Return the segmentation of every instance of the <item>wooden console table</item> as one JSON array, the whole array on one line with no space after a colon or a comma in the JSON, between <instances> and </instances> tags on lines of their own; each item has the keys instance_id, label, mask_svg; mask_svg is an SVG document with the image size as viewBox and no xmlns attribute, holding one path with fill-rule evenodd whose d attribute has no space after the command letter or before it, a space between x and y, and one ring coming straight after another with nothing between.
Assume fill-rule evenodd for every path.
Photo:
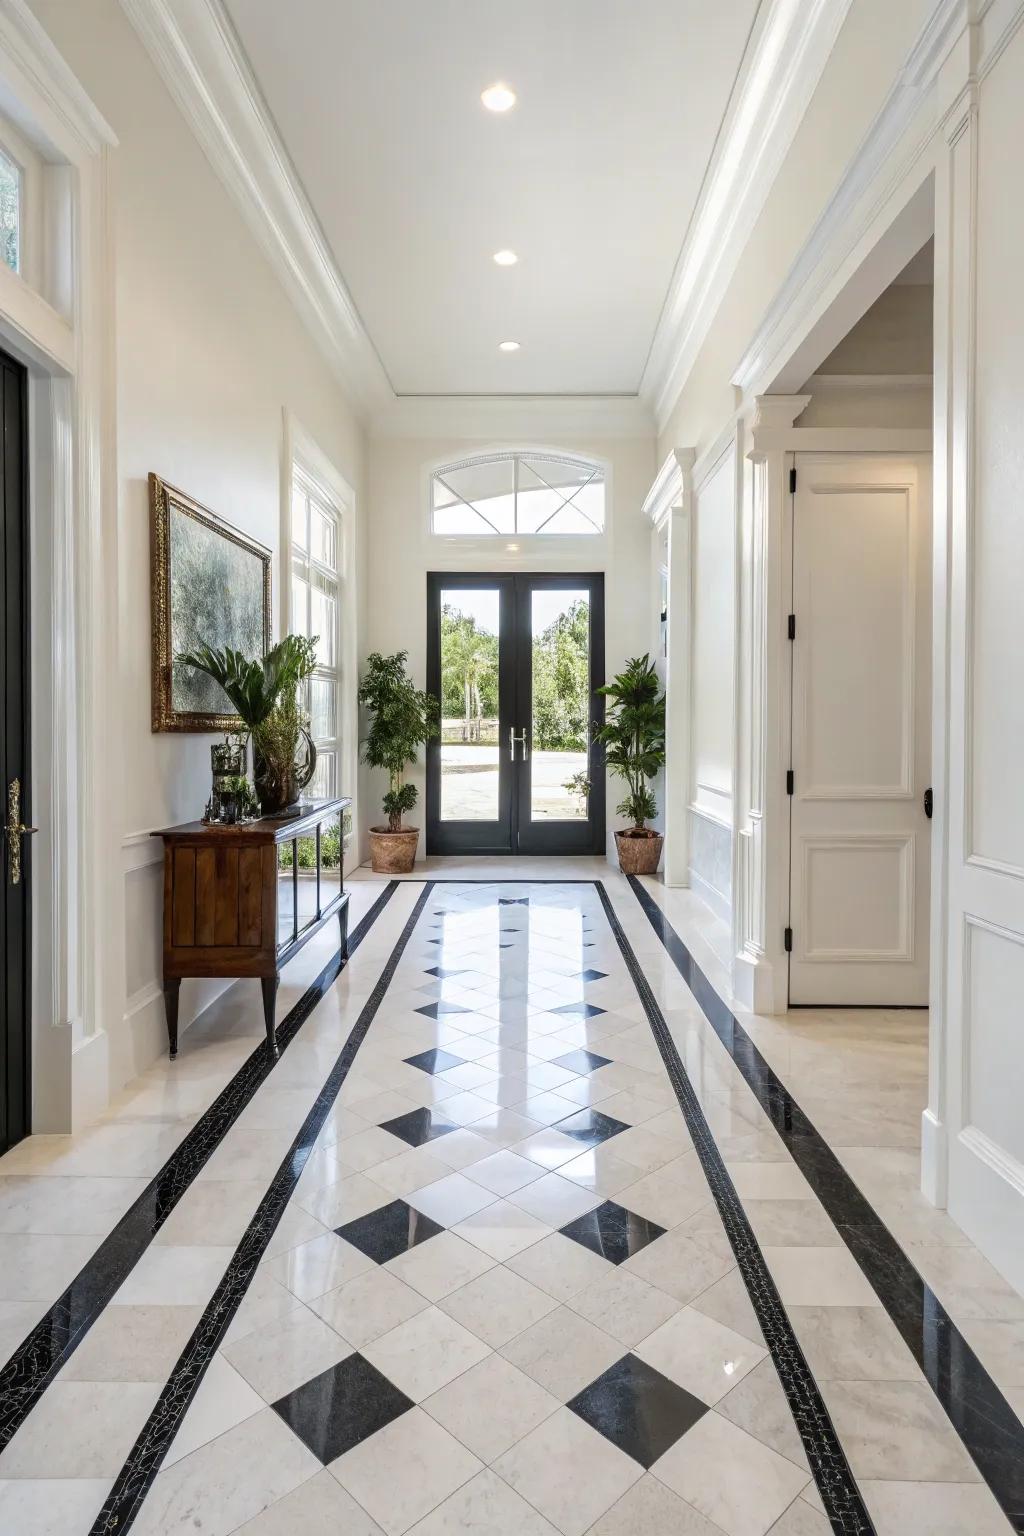
<instances>
[{"instance_id":1,"label":"wooden console table","mask_svg":"<svg viewBox=\"0 0 1024 1536\"><path fill-rule=\"evenodd\" d=\"M346 797L303 803L296 814L227 827L194 822L152 833L164 840L163 981L170 1058L177 1056L179 991L182 978L260 978L268 1043L272 1055L278 1056L274 1015L281 967L333 916L339 918L342 958L346 956L349 895L342 884L343 812L350 802Z\"/></svg>"}]
</instances>

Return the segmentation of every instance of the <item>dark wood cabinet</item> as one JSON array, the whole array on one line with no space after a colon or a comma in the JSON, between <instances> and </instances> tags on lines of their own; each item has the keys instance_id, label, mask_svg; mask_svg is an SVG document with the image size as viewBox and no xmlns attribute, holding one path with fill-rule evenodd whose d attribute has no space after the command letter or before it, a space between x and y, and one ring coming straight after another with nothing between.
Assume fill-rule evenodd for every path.
<instances>
[{"instance_id":1,"label":"dark wood cabinet","mask_svg":"<svg viewBox=\"0 0 1024 1536\"><path fill-rule=\"evenodd\" d=\"M345 959L349 895L342 884L343 814L350 800L338 798L304 804L298 814L230 826L190 823L156 832L164 845L163 981L170 1057L177 1055L179 990L183 977L256 978L261 979L268 1045L277 1056L274 1013L281 967L331 918L339 919L342 955Z\"/></svg>"}]
</instances>

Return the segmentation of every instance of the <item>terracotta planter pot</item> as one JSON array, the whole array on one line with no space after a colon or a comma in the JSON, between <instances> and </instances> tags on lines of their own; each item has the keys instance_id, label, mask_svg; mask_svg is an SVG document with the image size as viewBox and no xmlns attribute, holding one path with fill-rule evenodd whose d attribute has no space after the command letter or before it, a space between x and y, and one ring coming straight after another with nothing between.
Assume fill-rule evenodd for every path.
<instances>
[{"instance_id":1,"label":"terracotta planter pot","mask_svg":"<svg viewBox=\"0 0 1024 1536\"><path fill-rule=\"evenodd\" d=\"M390 874L407 874L413 871L419 833L418 829L406 829L396 832L383 828L371 828L369 834L371 854L371 866L374 872Z\"/></svg>"},{"instance_id":2,"label":"terracotta planter pot","mask_svg":"<svg viewBox=\"0 0 1024 1536\"><path fill-rule=\"evenodd\" d=\"M635 835L629 831L617 831L615 835L619 866L623 873L629 875L652 874L656 872L661 855L663 843L663 835L653 832L649 832L642 835Z\"/></svg>"}]
</instances>

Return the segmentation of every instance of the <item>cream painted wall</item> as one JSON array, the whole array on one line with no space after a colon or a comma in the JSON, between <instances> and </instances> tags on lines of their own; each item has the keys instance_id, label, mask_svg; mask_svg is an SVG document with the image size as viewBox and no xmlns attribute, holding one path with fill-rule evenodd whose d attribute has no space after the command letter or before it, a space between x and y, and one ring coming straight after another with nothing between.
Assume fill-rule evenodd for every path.
<instances>
[{"instance_id":1,"label":"cream painted wall","mask_svg":"<svg viewBox=\"0 0 1024 1536\"><path fill-rule=\"evenodd\" d=\"M369 453L370 581L367 614L367 650L408 650L410 671L420 687L425 681L426 621L426 573L431 570L603 570L606 574L606 671L610 676L631 656L653 649L650 526L640 509L655 472L654 439L565 438L553 427L547 434L511 437L492 433L486 438L383 438L371 440ZM503 539L458 541L430 537L428 515L428 481L431 466L492 448L525 446L580 453L605 462L609 477L607 537L566 545L565 541L538 541L538 548L509 555ZM410 777L419 786L421 798L412 821L423 827L424 770L422 760ZM371 777L368 801L370 820L377 820L382 782ZM609 781L609 844L616 821L611 810L620 798L617 781ZM425 855L422 836L418 856Z\"/></svg>"},{"instance_id":2,"label":"cream painted wall","mask_svg":"<svg viewBox=\"0 0 1024 1536\"><path fill-rule=\"evenodd\" d=\"M209 793L209 737L151 733L148 472L155 471L278 551L283 411L289 409L355 490L354 566L358 586L365 591L365 449L362 431L338 384L172 100L116 0L94 0L76 7L61 0L35 0L33 9L120 139L113 156L112 211L116 257L117 392L120 606L107 620L118 625L123 731L110 748L125 765L121 827L125 838L198 815ZM108 855L125 863L124 908L109 919L124 926L125 1016L108 1021L110 1090L114 1091L166 1049L159 978L160 865L148 862L149 845L139 840ZM212 993L186 981L182 991L182 1027ZM276 622L282 574L275 553L274 604Z\"/></svg>"},{"instance_id":3,"label":"cream painted wall","mask_svg":"<svg viewBox=\"0 0 1024 1536\"><path fill-rule=\"evenodd\" d=\"M731 448L709 468L709 473L695 488L693 542L691 800L690 867L692 881L723 915L731 903L734 735L736 500L735 450Z\"/></svg>"}]
</instances>

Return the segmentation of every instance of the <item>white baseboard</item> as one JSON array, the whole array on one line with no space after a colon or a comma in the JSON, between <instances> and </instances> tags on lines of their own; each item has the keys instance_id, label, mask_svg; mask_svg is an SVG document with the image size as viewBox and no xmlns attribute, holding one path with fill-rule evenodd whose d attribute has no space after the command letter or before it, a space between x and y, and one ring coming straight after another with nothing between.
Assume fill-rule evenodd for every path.
<instances>
[{"instance_id":1,"label":"white baseboard","mask_svg":"<svg viewBox=\"0 0 1024 1536\"><path fill-rule=\"evenodd\" d=\"M948 1140L944 1123L927 1107L921 1116L921 1189L926 1199L933 1205L941 1209L946 1208L948 1192Z\"/></svg>"}]
</instances>

